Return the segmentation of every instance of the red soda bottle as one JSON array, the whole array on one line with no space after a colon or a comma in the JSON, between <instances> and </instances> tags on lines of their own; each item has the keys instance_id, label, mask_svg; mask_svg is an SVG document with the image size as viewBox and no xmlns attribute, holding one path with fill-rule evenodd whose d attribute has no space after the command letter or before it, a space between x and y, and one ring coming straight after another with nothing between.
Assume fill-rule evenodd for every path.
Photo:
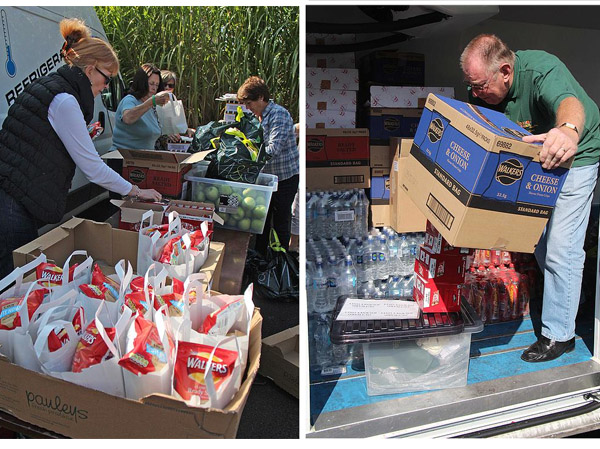
<instances>
[{"instance_id":1,"label":"red soda bottle","mask_svg":"<svg viewBox=\"0 0 600 449\"><path fill-rule=\"evenodd\" d=\"M488 273L488 298L488 302L489 318L491 322L495 322L499 320L500 316L500 311L498 299L498 286L497 271L495 267L491 267Z\"/></svg>"},{"instance_id":2,"label":"red soda bottle","mask_svg":"<svg viewBox=\"0 0 600 449\"><path fill-rule=\"evenodd\" d=\"M521 316L526 316L529 312L530 291L529 290L529 279L528 275L523 273L524 274L520 274L519 291L519 312Z\"/></svg>"},{"instance_id":3,"label":"red soda bottle","mask_svg":"<svg viewBox=\"0 0 600 449\"><path fill-rule=\"evenodd\" d=\"M519 295L520 279L520 274L515 271L512 267L507 274L510 280L510 284L509 291L511 303L510 308L510 316L513 320L520 316L520 305L519 307L520 299Z\"/></svg>"},{"instance_id":4,"label":"red soda bottle","mask_svg":"<svg viewBox=\"0 0 600 449\"><path fill-rule=\"evenodd\" d=\"M486 268L489 268L491 263L491 251L489 250L481 250L480 261L480 265L482 265Z\"/></svg>"},{"instance_id":5,"label":"red soda bottle","mask_svg":"<svg viewBox=\"0 0 600 449\"><path fill-rule=\"evenodd\" d=\"M497 273L498 306L499 311L498 316L499 320L506 321L510 319L510 300L509 287L510 281L505 274L507 274L505 270L499 270Z\"/></svg>"},{"instance_id":6,"label":"red soda bottle","mask_svg":"<svg viewBox=\"0 0 600 449\"><path fill-rule=\"evenodd\" d=\"M491 253L491 266L498 267L502 264L502 259L501 255L502 251L498 250L492 250Z\"/></svg>"},{"instance_id":7,"label":"red soda bottle","mask_svg":"<svg viewBox=\"0 0 600 449\"><path fill-rule=\"evenodd\" d=\"M512 259L511 253L507 251L502 251L501 254L502 264L507 266L511 263Z\"/></svg>"}]
</instances>

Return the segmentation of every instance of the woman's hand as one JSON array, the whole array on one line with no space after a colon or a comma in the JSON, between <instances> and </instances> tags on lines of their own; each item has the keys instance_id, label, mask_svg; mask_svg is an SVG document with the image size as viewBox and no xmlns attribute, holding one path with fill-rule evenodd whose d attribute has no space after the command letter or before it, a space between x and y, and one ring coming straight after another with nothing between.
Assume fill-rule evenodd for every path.
<instances>
[{"instance_id":1,"label":"woman's hand","mask_svg":"<svg viewBox=\"0 0 600 449\"><path fill-rule=\"evenodd\" d=\"M186 132L186 136L189 137L193 138L196 132L196 130L191 128L188 128Z\"/></svg>"},{"instance_id":2,"label":"woman's hand","mask_svg":"<svg viewBox=\"0 0 600 449\"><path fill-rule=\"evenodd\" d=\"M168 141L172 143L176 143L181 141L181 136L178 134L168 135Z\"/></svg>"},{"instance_id":3,"label":"woman's hand","mask_svg":"<svg viewBox=\"0 0 600 449\"><path fill-rule=\"evenodd\" d=\"M155 101L157 105L165 105L170 99L170 93L166 91L162 91L162 92L156 94L155 97Z\"/></svg>"},{"instance_id":4,"label":"woman's hand","mask_svg":"<svg viewBox=\"0 0 600 449\"><path fill-rule=\"evenodd\" d=\"M133 185L131 190L128 195L129 196L135 197L139 199L153 201L162 201L162 195L157 191L153 189L140 189L137 185Z\"/></svg>"}]
</instances>

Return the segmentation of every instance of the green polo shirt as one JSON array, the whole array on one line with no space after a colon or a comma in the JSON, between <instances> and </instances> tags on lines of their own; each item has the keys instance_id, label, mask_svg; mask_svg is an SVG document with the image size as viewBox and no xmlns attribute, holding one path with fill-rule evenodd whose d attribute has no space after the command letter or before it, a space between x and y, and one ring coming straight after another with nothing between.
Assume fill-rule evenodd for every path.
<instances>
[{"instance_id":1,"label":"green polo shirt","mask_svg":"<svg viewBox=\"0 0 600 449\"><path fill-rule=\"evenodd\" d=\"M598 162L600 155L600 113L597 105L586 93L567 68L557 57L546 52L537 50L516 51L513 83L505 99L499 105L488 105L478 98L473 98L469 89L470 102L502 112L509 118L533 134L542 134L556 126L556 112L562 100L569 97L575 97L583 104L585 112L585 124L584 129L580 129L580 138L578 149L572 167L590 165Z\"/></svg>"}]
</instances>

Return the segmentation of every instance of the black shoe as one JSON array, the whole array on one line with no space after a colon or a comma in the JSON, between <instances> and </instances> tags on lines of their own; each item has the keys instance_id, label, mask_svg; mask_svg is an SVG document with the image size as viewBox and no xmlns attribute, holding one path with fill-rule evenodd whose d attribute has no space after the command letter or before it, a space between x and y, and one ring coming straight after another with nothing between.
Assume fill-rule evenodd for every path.
<instances>
[{"instance_id":1,"label":"black shoe","mask_svg":"<svg viewBox=\"0 0 600 449\"><path fill-rule=\"evenodd\" d=\"M526 350L521 354L521 359L527 362L541 362L554 360L559 357L564 353L568 353L574 350L575 344L575 337L565 342L560 342L551 340L543 336L542 336Z\"/></svg>"}]
</instances>

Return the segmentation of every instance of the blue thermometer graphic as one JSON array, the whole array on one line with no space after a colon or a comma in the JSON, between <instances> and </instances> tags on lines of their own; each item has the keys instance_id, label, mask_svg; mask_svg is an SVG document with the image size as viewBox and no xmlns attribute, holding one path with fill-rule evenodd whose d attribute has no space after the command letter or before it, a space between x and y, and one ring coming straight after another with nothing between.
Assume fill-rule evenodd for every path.
<instances>
[{"instance_id":1,"label":"blue thermometer graphic","mask_svg":"<svg viewBox=\"0 0 600 449\"><path fill-rule=\"evenodd\" d=\"M0 12L2 23L3 32L5 45L7 56L5 67L8 74L12 79L16 74L16 67L15 63L12 58L11 51L10 36L9 34L8 23L5 10L1 10Z\"/></svg>"}]
</instances>

